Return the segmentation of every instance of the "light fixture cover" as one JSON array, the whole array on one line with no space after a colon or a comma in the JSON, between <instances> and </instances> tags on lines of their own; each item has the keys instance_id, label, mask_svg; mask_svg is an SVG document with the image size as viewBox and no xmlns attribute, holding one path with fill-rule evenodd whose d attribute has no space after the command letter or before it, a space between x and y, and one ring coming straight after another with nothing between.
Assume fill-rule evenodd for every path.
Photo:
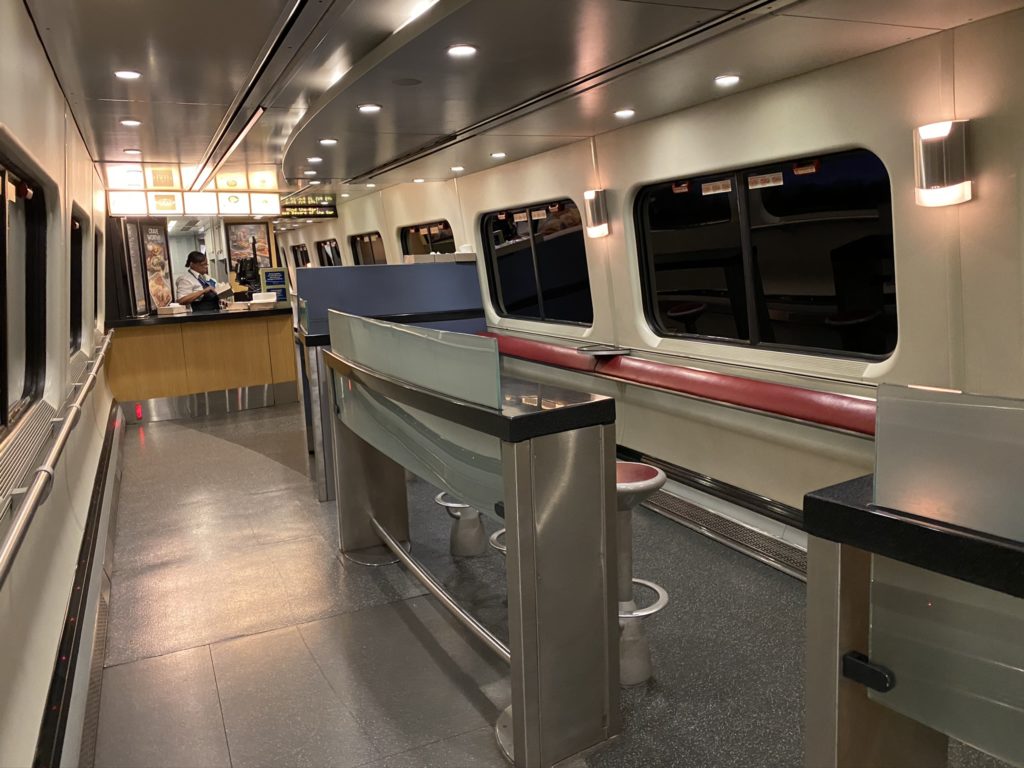
<instances>
[{"instance_id":1,"label":"light fixture cover","mask_svg":"<svg viewBox=\"0 0 1024 768\"><path fill-rule=\"evenodd\" d=\"M968 176L966 149L967 120L951 120L918 127L914 131L915 169L915 196L918 206L933 207L957 204L969 201L972 197L972 183Z\"/></svg>"},{"instance_id":2,"label":"light fixture cover","mask_svg":"<svg viewBox=\"0 0 1024 768\"><path fill-rule=\"evenodd\" d=\"M610 232L609 226L605 190L601 189L584 191L584 195L586 222L586 229L588 237L593 238L606 237Z\"/></svg>"}]
</instances>

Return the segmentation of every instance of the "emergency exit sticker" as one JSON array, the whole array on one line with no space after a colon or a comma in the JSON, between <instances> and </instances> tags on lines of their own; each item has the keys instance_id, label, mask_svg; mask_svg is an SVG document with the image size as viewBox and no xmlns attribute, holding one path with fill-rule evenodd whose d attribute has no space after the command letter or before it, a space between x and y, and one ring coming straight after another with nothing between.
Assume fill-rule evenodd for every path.
<instances>
[{"instance_id":1,"label":"emergency exit sticker","mask_svg":"<svg viewBox=\"0 0 1024 768\"><path fill-rule=\"evenodd\" d=\"M782 171L751 176L748 179L748 188L753 190L761 188L781 186L784 184Z\"/></svg>"}]
</instances>

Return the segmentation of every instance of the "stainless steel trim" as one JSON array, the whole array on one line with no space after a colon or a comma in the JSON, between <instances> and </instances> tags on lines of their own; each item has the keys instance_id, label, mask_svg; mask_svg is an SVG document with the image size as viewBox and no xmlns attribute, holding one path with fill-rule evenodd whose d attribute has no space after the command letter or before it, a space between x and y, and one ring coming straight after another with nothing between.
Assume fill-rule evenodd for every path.
<instances>
[{"instance_id":1,"label":"stainless steel trim","mask_svg":"<svg viewBox=\"0 0 1024 768\"><path fill-rule=\"evenodd\" d=\"M371 518L370 523L378 536L421 584L466 628L507 663L511 665L511 654L510 649L458 604L437 580L415 559L404 550L400 543L382 526L375 520Z\"/></svg>"},{"instance_id":2,"label":"stainless steel trim","mask_svg":"<svg viewBox=\"0 0 1024 768\"><path fill-rule=\"evenodd\" d=\"M128 424L133 424L180 420L227 414L296 402L298 398L296 391L296 382L284 382L275 384L258 385L172 397L125 402L125 416ZM141 418L136 416L135 404L141 407Z\"/></svg>"},{"instance_id":3,"label":"stainless steel trim","mask_svg":"<svg viewBox=\"0 0 1024 768\"><path fill-rule=\"evenodd\" d=\"M504 554L507 554L507 545L500 543L500 539L505 535L507 530L505 527L493 533L489 538L489 545L494 549Z\"/></svg>"},{"instance_id":4,"label":"stainless steel trim","mask_svg":"<svg viewBox=\"0 0 1024 768\"><path fill-rule=\"evenodd\" d=\"M2 588L13 566L15 558L25 538L39 506L47 499L52 485L54 469L61 457L72 432L80 419L82 405L96 383L96 371L102 368L114 331L110 331L97 349L92 366L87 367L87 373L68 408L64 419L49 450L40 466L36 471L0 545L0 588Z\"/></svg>"},{"instance_id":5,"label":"stainless steel trim","mask_svg":"<svg viewBox=\"0 0 1024 768\"><path fill-rule=\"evenodd\" d=\"M669 597L667 590L655 583L650 581L638 578L633 578L631 582L652 590L657 594L657 598L655 602L649 606L629 611L619 611L619 619L639 619L654 615L662 610L668 605Z\"/></svg>"}]
</instances>

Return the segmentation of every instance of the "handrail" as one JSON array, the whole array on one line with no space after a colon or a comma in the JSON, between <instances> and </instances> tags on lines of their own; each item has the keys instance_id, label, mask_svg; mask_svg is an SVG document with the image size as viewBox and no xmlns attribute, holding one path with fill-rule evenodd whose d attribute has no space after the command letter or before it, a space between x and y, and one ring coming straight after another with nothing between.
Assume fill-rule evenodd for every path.
<instances>
[{"instance_id":1,"label":"handrail","mask_svg":"<svg viewBox=\"0 0 1024 768\"><path fill-rule=\"evenodd\" d=\"M448 591L437 581L435 577L404 549L398 541L376 520L371 517L370 522L376 533L391 551L409 570L416 579L447 609L449 613L499 657L507 663L511 663L511 653L509 647L487 629L474 617L458 604Z\"/></svg>"},{"instance_id":2,"label":"handrail","mask_svg":"<svg viewBox=\"0 0 1024 768\"><path fill-rule=\"evenodd\" d=\"M87 365L85 378L72 386L78 390L62 415L53 420L54 425L61 425L43 462L34 472L31 482L23 489L16 489L11 495L22 495L22 500L13 517L11 526L0 545L0 589L2 589L13 566L15 558L26 537L30 526L40 505L47 499L51 490L56 466L74 429L80 420L83 404L96 383L97 373L102 367L114 332L110 331L104 337L93 359Z\"/></svg>"}]
</instances>

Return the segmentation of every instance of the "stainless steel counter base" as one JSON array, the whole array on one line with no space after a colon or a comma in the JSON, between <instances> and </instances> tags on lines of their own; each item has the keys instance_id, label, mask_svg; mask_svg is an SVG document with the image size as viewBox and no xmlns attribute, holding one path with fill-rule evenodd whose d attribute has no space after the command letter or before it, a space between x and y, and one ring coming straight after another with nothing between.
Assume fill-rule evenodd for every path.
<instances>
[{"instance_id":1,"label":"stainless steel counter base","mask_svg":"<svg viewBox=\"0 0 1024 768\"><path fill-rule=\"evenodd\" d=\"M220 415L296 402L298 398L296 381L268 385L262 385L168 398L156 398L140 401L129 401L122 403L127 423L132 424L189 419Z\"/></svg>"},{"instance_id":2,"label":"stainless steel counter base","mask_svg":"<svg viewBox=\"0 0 1024 768\"><path fill-rule=\"evenodd\" d=\"M323 361L322 347L306 347L300 344L299 349L303 394L303 407L308 449L313 456L313 473L318 500L329 501L335 499L334 455L331 434L330 415L332 411L331 376Z\"/></svg>"}]
</instances>

